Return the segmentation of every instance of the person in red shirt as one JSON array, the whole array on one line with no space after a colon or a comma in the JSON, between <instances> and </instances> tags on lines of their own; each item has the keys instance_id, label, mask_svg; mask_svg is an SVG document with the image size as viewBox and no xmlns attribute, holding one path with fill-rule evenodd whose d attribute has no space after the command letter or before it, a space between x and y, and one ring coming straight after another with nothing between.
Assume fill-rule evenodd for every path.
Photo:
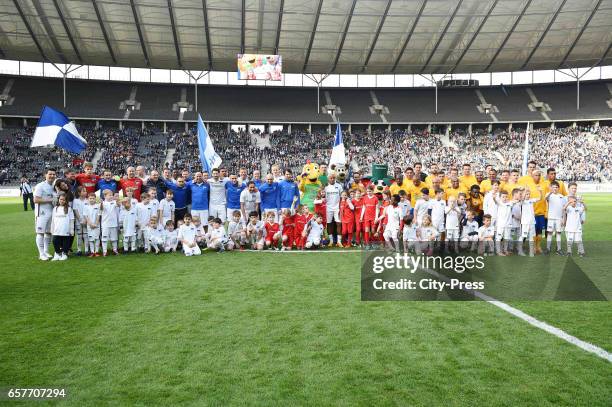
<instances>
[{"instance_id":1,"label":"person in red shirt","mask_svg":"<svg viewBox=\"0 0 612 407\"><path fill-rule=\"evenodd\" d=\"M355 240L357 245L361 245L361 234L363 230L363 226L360 215L362 211L363 205L362 195L360 190L355 190L354 193L355 198L351 200L354 207L355 221L355 227L354 231L355 235Z\"/></svg>"},{"instance_id":2,"label":"person in red shirt","mask_svg":"<svg viewBox=\"0 0 612 407\"><path fill-rule=\"evenodd\" d=\"M126 196L127 188L134 188L134 198L140 201L143 187L143 183L142 179L141 179L136 176L136 172L134 167L128 167L126 171L128 176L123 177L119 182L119 188L123 191L123 195Z\"/></svg>"},{"instance_id":3,"label":"person in red shirt","mask_svg":"<svg viewBox=\"0 0 612 407\"><path fill-rule=\"evenodd\" d=\"M281 250L291 250L295 240L295 231L296 219L297 215L291 209L285 208L281 214L282 232L282 246Z\"/></svg>"},{"instance_id":4,"label":"person in red shirt","mask_svg":"<svg viewBox=\"0 0 612 407\"><path fill-rule=\"evenodd\" d=\"M386 207L390 205L391 201L390 192L386 189L382 194L382 200L380 201L379 212L378 218L376 222L377 224L376 234L375 235L377 239L382 241L382 237L387 223L387 218L385 215L385 211Z\"/></svg>"},{"instance_id":5,"label":"person in red shirt","mask_svg":"<svg viewBox=\"0 0 612 407\"><path fill-rule=\"evenodd\" d=\"M355 222L354 207L352 202L352 198L354 198L354 191L350 191L350 197L345 190L341 193L340 210L340 217L342 225L342 238L345 247L351 247Z\"/></svg>"},{"instance_id":6,"label":"person in red shirt","mask_svg":"<svg viewBox=\"0 0 612 407\"><path fill-rule=\"evenodd\" d=\"M314 205L314 212L322 217L323 221L323 224L326 224L326 214L327 214L325 198L324 191L323 189L320 189L317 194L317 198L313 201Z\"/></svg>"},{"instance_id":7,"label":"person in red shirt","mask_svg":"<svg viewBox=\"0 0 612 407\"><path fill-rule=\"evenodd\" d=\"M84 165L84 173L80 173L75 176L76 181L78 185L84 187L88 194L91 193L95 193L97 188L97 184L101 177L93 172L93 164L87 161Z\"/></svg>"},{"instance_id":8,"label":"person in red shirt","mask_svg":"<svg viewBox=\"0 0 612 407\"><path fill-rule=\"evenodd\" d=\"M313 218L307 206L303 205L298 205L298 212L295 218L294 241L296 248L300 250L304 249L306 238L302 234L305 228L307 223Z\"/></svg>"},{"instance_id":9,"label":"person in red shirt","mask_svg":"<svg viewBox=\"0 0 612 407\"><path fill-rule=\"evenodd\" d=\"M362 211L360 216L360 220L363 224L364 232L364 238L365 244L369 249L373 249L373 247L370 243L370 232L374 230L375 223L377 215L379 204L378 198L374 194L374 185L370 184L367 188L366 196L362 198L363 204Z\"/></svg>"},{"instance_id":10,"label":"person in red shirt","mask_svg":"<svg viewBox=\"0 0 612 407\"><path fill-rule=\"evenodd\" d=\"M278 248L278 244L281 237L280 228L279 224L275 222L275 214L272 212L268 212L266 216L266 221L264 226L266 231L266 235L265 240L266 247L271 247L275 250L279 250Z\"/></svg>"}]
</instances>

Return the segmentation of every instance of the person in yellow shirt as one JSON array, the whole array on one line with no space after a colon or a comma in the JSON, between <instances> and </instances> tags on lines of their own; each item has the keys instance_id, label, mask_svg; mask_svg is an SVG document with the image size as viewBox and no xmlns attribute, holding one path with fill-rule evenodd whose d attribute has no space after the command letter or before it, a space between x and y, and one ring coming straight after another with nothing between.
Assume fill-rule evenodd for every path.
<instances>
[{"instance_id":1,"label":"person in yellow shirt","mask_svg":"<svg viewBox=\"0 0 612 407\"><path fill-rule=\"evenodd\" d=\"M456 199L460 193L468 194L468 191L459 181L457 177L451 179L450 183L451 185L447 188L445 190L445 194L446 192L447 199L452 196Z\"/></svg>"},{"instance_id":2,"label":"person in yellow shirt","mask_svg":"<svg viewBox=\"0 0 612 407\"><path fill-rule=\"evenodd\" d=\"M550 184L555 180L559 185L559 193L567 197L568 193L566 186L563 181L556 179L556 168L548 168L547 170L546 179L542 182L543 186L543 191L544 195L551 191Z\"/></svg>"},{"instance_id":3,"label":"person in yellow shirt","mask_svg":"<svg viewBox=\"0 0 612 407\"><path fill-rule=\"evenodd\" d=\"M500 184L500 189L504 190L510 195L512 194L512 190L516 188L520 188L522 186L518 184L519 175L519 171L515 169L510 172L510 175L508 181L503 184L503 188Z\"/></svg>"},{"instance_id":4,"label":"person in yellow shirt","mask_svg":"<svg viewBox=\"0 0 612 407\"><path fill-rule=\"evenodd\" d=\"M504 185L509 181L510 175L510 171L506 169L501 171L501 174L499 178L500 184L500 191L505 190Z\"/></svg>"},{"instance_id":5,"label":"person in yellow shirt","mask_svg":"<svg viewBox=\"0 0 612 407\"><path fill-rule=\"evenodd\" d=\"M531 173L530 180L523 178L524 186L530 190L530 196L535 197L540 196L540 199L534 203L535 227L535 234L534 238L535 254L539 254L542 252L541 248L542 234L546 229L546 222L547 204L543 191L544 187L540 169L533 169Z\"/></svg>"},{"instance_id":6,"label":"person in yellow shirt","mask_svg":"<svg viewBox=\"0 0 612 407\"><path fill-rule=\"evenodd\" d=\"M416 204L417 199L422 195L421 189L426 188L426 183L421 182L420 178L416 173L413 177L412 183L409 186L407 191L410 195L411 203L413 209Z\"/></svg>"},{"instance_id":7,"label":"person in yellow shirt","mask_svg":"<svg viewBox=\"0 0 612 407\"><path fill-rule=\"evenodd\" d=\"M537 163L534 161L529 161L527 167L527 169L526 174L522 176L518 179L518 183L525 186L529 183L531 183L533 179L532 176L533 171L537 168Z\"/></svg>"},{"instance_id":8,"label":"person in yellow shirt","mask_svg":"<svg viewBox=\"0 0 612 407\"><path fill-rule=\"evenodd\" d=\"M445 172L442 168L438 173L438 178L440 179L442 187L445 189L449 187L450 187L451 183L449 178L445 176Z\"/></svg>"},{"instance_id":9,"label":"person in yellow shirt","mask_svg":"<svg viewBox=\"0 0 612 407\"><path fill-rule=\"evenodd\" d=\"M425 179L425 182L431 190L431 186L433 181L437 176L439 171L439 167L437 163L432 163L430 167L430 172Z\"/></svg>"},{"instance_id":10,"label":"person in yellow shirt","mask_svg":"<svg viewBox=\"0 0 612 407\"><path fill-rule=\"evenodd\" d=\"M463 169L462 167L463 175L459 177L459 181L469 190L470 189L472 185L478 185L478 182L475 176L472 174L471 169L471 165L469 163L463 164Z\"/></svg>"},{"instance_id":11,"label":"person in yellow shirt","mask_svg":"<svg viewBox=\"0 0 612 407\"><path fill-rule=\"evenodd\" d=\"M488 178L484 180L480 183L481 191L484 195L492 189L492 183L497 180L497 172L494 168L490 167L488 171ZM500 188L501 186L501 181L500 183Z\"/></svg>"},{"instance_id":12,"label":"person in yellow shirt","mask_svg":"<svg viewBox=\"0 0 612 407\"><path fill-rule=\"evenodd\" d=\"M482 182L484 179L484 175L483 171L479 170L477 171L475 171L475 176L477 184L480 186Z\"/></svg>"},{"instance_id":13,"label":"person in yellow shirt","mask_svg":"<svg viewBox=\"0 0 612 407\"><path fill-rule=\"evenodd\" d=\"M444 188L442 186L439 178L435 177L433 181L432 185L429 189L430 193L430 197L435 198L436 196L436 191L438 190L442 190L442 198L445 202L447 199L447 195Z\"/></svg>"}]
</instances>

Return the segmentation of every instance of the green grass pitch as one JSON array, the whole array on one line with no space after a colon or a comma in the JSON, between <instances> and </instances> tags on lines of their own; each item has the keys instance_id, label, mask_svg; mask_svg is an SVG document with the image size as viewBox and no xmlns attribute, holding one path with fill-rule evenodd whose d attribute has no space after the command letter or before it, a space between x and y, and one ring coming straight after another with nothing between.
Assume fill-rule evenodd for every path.
<instances>
[{"instance_id":1,"label":"green grass pitch","mask_svg":"<svg viewBox=\"0 0 612 407\"><path fill-rule=\"evenodd\" d=\"M612 371L610 363L528 324L485 302L360 302L360 255L355 253L206 253L199 257L138 255L103 259L70 258L68 262L42 263L37 258L34 240L32 211L25 213L17 199L0 200L0 389L15 387L66 387L69 396L60 404L72 406L126 405L133 406L216 405L289 405L498 406L609 406L612 399ZM510 304L583 340L612 352L612 308L609 302L515 302ZM612 241L612 195L585 195L588 206L585 239ZM0 401L10 406L28 403Z\"/></svg>"}]
</instances>

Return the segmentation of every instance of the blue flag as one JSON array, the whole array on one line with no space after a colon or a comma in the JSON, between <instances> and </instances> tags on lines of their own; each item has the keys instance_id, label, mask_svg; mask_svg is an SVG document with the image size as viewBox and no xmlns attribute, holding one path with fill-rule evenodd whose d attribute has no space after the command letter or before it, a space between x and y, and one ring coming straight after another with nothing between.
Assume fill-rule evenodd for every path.
<instances>
[{"instance_id":1,"label":"blue flag","mask_svg":"<svg viewBox=\"0 0 612 407\"><path fill-rule=\"evenodd\" d=\"M197 132L200 157L200 162L201 160L203 170L210 174L213 168L217 167L223 162L219 155L215 152L211 138L210 138L200 115L198 114Z\"/></svg>"},{"instance_id":2,"label":"blue flag","mask_svg":"<svg viewBox=\"0 0 612 407\"><path fill-rule=\"evenodd\" d=\"M330 168L332 164L341 165L345 165L346 161L345 149L342 138L341 124L338 121L336 131L332 148L332 151L329 163Z\"/></svg>"},{"instance_id":3,"label":"blue flag","mask_svg":"<svg viewBox=\"0 0 612 407\"><path fill-rule=\"evenodd\" d=\"M65 114L45 105L42 110L38 124L33 137L31 147L49 146L54 145L73 153L78 154L87 148L87 141L79 134L73 122L71 122Z\"/></svg>"}]
</instances>

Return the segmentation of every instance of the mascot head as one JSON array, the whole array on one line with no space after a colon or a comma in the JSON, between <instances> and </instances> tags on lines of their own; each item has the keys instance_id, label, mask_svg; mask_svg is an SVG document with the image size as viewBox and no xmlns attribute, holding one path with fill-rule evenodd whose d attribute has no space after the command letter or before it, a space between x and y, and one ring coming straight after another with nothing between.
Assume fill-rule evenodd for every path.
<instances>
[{"instance_id":1,"label":"mascot head","mask_svg":"<svg viewBox=\"0 0 612 407\"><path fill-rule=\"evenodd\" d=\"M311 182L317 182L318 179L320 175L319 171L319 167L317 163L313 163L309 162L303 167L302 174L302 178L306 178L307 179Z\"/></svg>"},{"instance_id":2,"label":"mascot head","mask_svg":"<svg viewBox=\"0 0 612 407\"><path fill-rule=\"evenodd\" d=\"M350 164L332 164L328 169L328 175L335 174L337 179L340 183L344 183L345 182L348 175L349 165Z\"/></svg>"},{"instance_id":3,"label":"mascot head","mask_svg":"<svg viewBox=\"0 0 612 407\"><path fill-rule=\"evenodd\" d=\"M377 194L382 194L384 191L388 189L388 185L387 184L383 179L380 179L373 183L374 185L374 194L379 195Z\"/></svg>"}]
</instances>

